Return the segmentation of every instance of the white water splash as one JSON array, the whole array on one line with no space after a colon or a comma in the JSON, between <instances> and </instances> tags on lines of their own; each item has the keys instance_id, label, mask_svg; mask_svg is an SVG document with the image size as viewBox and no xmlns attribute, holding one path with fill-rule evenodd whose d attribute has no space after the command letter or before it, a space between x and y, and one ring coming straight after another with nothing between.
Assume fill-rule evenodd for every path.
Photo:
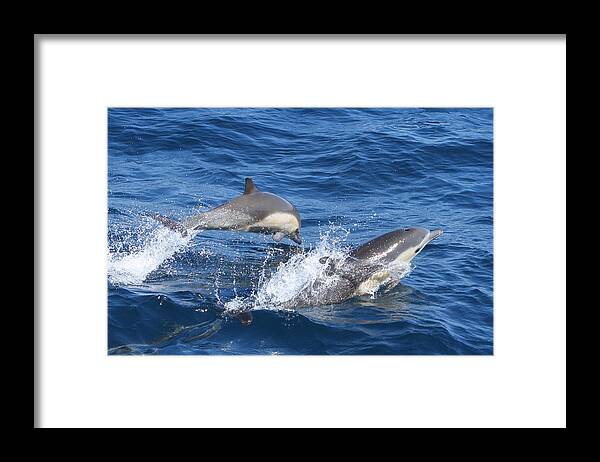
<instances>
[{"instance_id":1,"label":"white water splash","mask_svg":"<svg viewBox=\"0 0 600 462\"><path fill-rule=\"evenodd\" d=\"M267 264L272 256L269 252L263 263L256 288L249 297L236 297L224 303L225 312L234 313L251 309L259 309L273 307L292 299L307 285L317 280L324 270L324 265L320 263L319 259L325 256L342 256L347 254L347 250L341 244L349 232L342 230L344 234L340 237L338 235L341 228L329 227L325 234L321 234L319 243L314 249L294 255L288 261L280 263L273 274L268 273Z\"/></svg>"},{"instance_id":2,"label":"white water splash","mask_svg":"<svg viewBox=\"0 0 600 462\"><path fill-rule=\"evenodd\" d=\"M330 240L327 236L322 238L315 248L306 253L294 255L291 259L279 265L275 273L261 284L256 294L256 306L260 307L284 305L295 298L301 291L310 286L317 280L321 280L334 282L334 276L328 276L324 273L328 267L319 261L322 257L329 257L336 261L345 259L349 250L341 247L339 242Z\"/></svg>"},{"instance_id":3,"label":"white water splash","mask_svg":"<svg viewBox=\"0 0 600 462\"><path fill-rule=\"evenodd\" d=\"M151 232L149 236L138 246L133 247L128 253L123 253L119 251L108 253L108 278L111 283L124 285L133 284L141 284L151 272L155 270L164 262L186 247L196 234L190 233L185 237L178 233L163 227L159 227Z\"/></svg>"}]
</instances>

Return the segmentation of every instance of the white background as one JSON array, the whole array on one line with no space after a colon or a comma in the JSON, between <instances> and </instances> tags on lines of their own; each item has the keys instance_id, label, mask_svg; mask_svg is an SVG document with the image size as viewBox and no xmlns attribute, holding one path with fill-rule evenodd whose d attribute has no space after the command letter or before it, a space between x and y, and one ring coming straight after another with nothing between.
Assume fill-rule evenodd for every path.
<instances>
[{"instance_id":1,"label":"white background","mask_svg":"<svg viewBox=\"0 0 600 462\"><path fill-rule=\"evenodd\" d=\"M131 39L113 38L37 37L38 117L39 214L35 222L39 232L38 331L39 392L38 427L145 427L290 426L491 427L517 426L563 427L566 423L566 41L564 37L538 39L358 38L319 39L177 38ZM108 106L289 106L494 107L494 355L485 357L370 357L107 357L107 110Z\"/></svg>"}]
</instances>

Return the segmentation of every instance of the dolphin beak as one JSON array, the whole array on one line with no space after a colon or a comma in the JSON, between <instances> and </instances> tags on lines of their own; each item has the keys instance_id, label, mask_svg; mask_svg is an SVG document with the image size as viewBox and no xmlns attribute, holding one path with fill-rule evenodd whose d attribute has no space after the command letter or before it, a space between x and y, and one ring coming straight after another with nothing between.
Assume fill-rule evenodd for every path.
<instances>
[{"instance_id":1,"label":"dolphin beak","mask_svg":"<svg viewBox=\"0 0 600 462\"><path fill-rule=\"evenodd\" d=\"M293 233L288 235L288 236L290 239L298 244L302 244L302 241L300 235L298 231L297 231Z\"/></svg>"},{"instance_id":2,"label":"dolphin beak","mask_svg":"<svg viewBox=\"0 0 600 462\"><path fill-rule=\"evenodd\" d=\"M438 237L443 233L442 229L435 229L430 231L419 245L414 254L413 257L417 255L423 248L433 240Z\"/></svg>"},{"instance_id":3,"label":"dolphin beak","mask_svg":"<svg viewBox=\"0 0 600 462\"><path fill-rule=\"evenodd\" d=\"M433 229L435 230L431 230L429 235L428 238L428 242L430 242L441 235L442 233L443 235L443 230L441 229Z\"/></svg>"}]
</instances>

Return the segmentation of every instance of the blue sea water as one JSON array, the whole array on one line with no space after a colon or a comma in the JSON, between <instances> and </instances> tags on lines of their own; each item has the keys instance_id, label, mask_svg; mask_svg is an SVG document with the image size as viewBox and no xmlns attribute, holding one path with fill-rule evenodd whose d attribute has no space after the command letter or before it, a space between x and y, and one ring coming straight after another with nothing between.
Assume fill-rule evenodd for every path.
<instances>
[{"instance_id":1,"label":"blue sea water","mask_svg":"<svg viewBox=\"0 0 600 462\"><path fill-rule=\"evenodd\" d=\"M108 354L192 354L391 355L488 355L493 353L493 113L491 108L424 109L355 108L109 108L108 117ZM292 311L256 304L249 327L230 314L229 307L239 301L257 300L266 289L287 296L311 276L310 256L345 251L391 230L410 226L444 229L444 234L426 247L413 261L410 270L393 290L354 298L335 305L309 307ZM251 176L259 189L280 195L295 205L302 216L302 247L286 239L278 243L267 235L225 231L207 231L184 237L163 227L148 215L156 212L178 220L215 206L242 194L245 177Z\"/></svg>"}]
</instances>

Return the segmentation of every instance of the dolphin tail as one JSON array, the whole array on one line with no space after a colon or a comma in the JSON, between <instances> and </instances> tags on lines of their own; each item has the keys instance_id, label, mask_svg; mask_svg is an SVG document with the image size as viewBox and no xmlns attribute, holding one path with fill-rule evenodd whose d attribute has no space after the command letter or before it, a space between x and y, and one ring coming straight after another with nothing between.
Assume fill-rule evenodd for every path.
<instances>
[{"instance_id":1,"label":"dolphin tail","mask_svg":"<svg viewBox=\"0 0 600 462\"><path fill-rule=\"evenodd\" d=\"M152 217L153 218L161 223L168 228L174 231L180 232L183 237L187 236L187 228L181 223L166 217L159 214L153 214Z\"/></svg>"}]
</instances>

